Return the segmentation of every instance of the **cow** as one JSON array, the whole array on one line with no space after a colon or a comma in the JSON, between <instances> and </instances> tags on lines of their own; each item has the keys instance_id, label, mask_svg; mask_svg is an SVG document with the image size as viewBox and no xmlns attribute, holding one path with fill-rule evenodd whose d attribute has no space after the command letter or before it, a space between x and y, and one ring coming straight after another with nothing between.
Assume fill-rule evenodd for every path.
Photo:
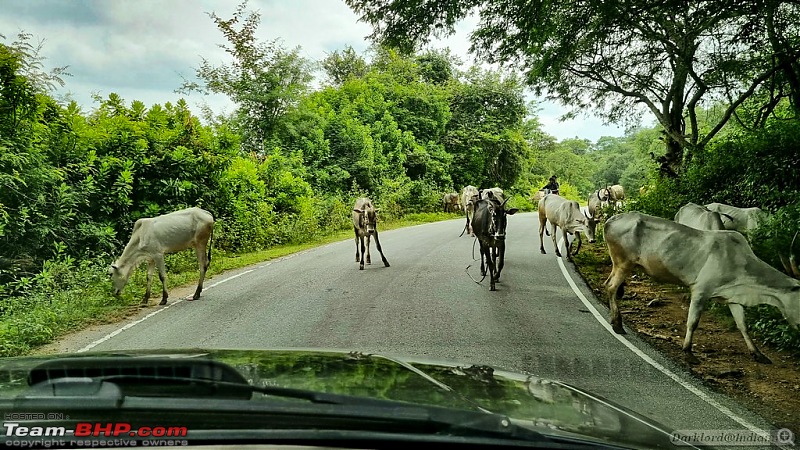
<instances>
[{"instance_id":1,"label":"cow","mask_svg":"<svg viewBox=\"0 0 800 450\"><path fill-rule=\"evenodd\" d=\"M444 209L444 212L456 212L461 210L460 197L458 193L445 193L443 196L442 201Z\"/></svg>"},{"instance_id":2,"label":"cow","mask_svg":"<svg viewBox=\"0 0 800 450\"><path fill-rule=\"evenodd\" d=\"M487 196L491 192L494 199L498 200L500 203L504 202L504 192L501 188L497 187L492 187L494 188L480 190L480 195L482 199L490 198Z\"/></svg>"},{"instance_id":3,"label":"cow","mask_svg":"<svg viewBox=\"0 0 800 450\"><path fill-rule=\"evenodd\" d=\"M711 211L719 212L722 216L725 229L738 231L744 234L758 227L767 216L765 212L759 208L755 207L751 208L740 208L720 203L710 203L704 206Z\"/></svg>"},{"instance_id":4,"label":"cow","mask_svg":"<svg viewBox=\"0 0 800 450\"><path fill-rule=\"evenodd\" d=\"M620 185L613 185L602 188L597 191L598 197L603 204L603 206L612 205L615 211L619 210L623 203L625 197L624 188Z\"/></svg>"},{"instance_id":5,"label":"cow","mask_svg":"<svg viewBox=\"0 0 800 450\"><path fill-rule=\"evenodd\" d=\"M581 206L580 208L587 220L587 225L588 229L586 234L590 243L597 242L595 238L597 225L603 220L603 209L608 203L601 200L599 194L600 191L596 191L590 195L586 206ZM582 245L581 233L576 233L577 246L571 255L577 255Z\"/></svg>"},{"instance_id":6,"label":"cow","mask_svg":"<svg viewBox=\"0 0 800 450\"><path fill-rule=\"evenodd\" d=\"M355 260L360 263L359 269L364 271L364 254L366 251L366 263L371 265L370 249L370 238L374 236L377 248L380 254L385 267L390 267L389 263L383 254L376 225L377 219L377 210L373 205L371 200L367 198L360 198L356 200L353 210L353 222L355 237L356 249ZM365 237L366 239L366 249L365 246Z\"/></svg>"},{"instance_id":7,"label":"cow","mask_svg":"<svg viewBox=\"0 0 800 450\"><path fill-rule=\"evenodd\" d=\"M591 235L594 236L596 232L596 228L603 218L603 208L607 207L607 202L602 201L599 196L599 191L595 191L588 197L585 216L587 217Z\"/></svg>"},{"instance_id":8,"label":"cow","mask_svg":"<svg viewBox=\"0 0 800 450\"><path fill-rule=\"evenodd\" d=\"M617 334L625 334L616 300L624 295L623 283L636 266L640 266L655 280L689 287L691 293L683 349L690 363L698 363L692 352L692 337L708 299L720 299L726 302L753 358L760 363L772 363L757 348L748 335L744 317L744 306L770 304L778 308L791 325L800 328L800 280L791 278L756 257L744 237L738 232L727 230L699 230L665 219L634 212L617 215L607 220L604 226L605 237L612 263L612 271L605 283L610 309L610 323Z\"/></svg>"},{"instance_id":9,"label":"cow","mask_svg":"<svg viewBox=\"0 0 800 450\"><path fill-rule=\"evenodd\" d=\"M495 282L499 282L500 274L504 266L505 240L506 233L507 215L513 215L518 211L517 207L505 210L507 199L501 202L494 196L493 192L488 191L485 198L475 200L472 227L480 244L481 262L481 275L485 277L488 266L490 278L490 291L496 291Z\"/></svg>"},{"instance_id":10,"label":"cow","mask_svg":"<svg viewBox=\"0 0 800 450\"><path fill-rule=\"evenodd\" d=\"M211 260L212 235L215 221L211 213L200 208L192 207L155 217L138 219L134 225L131 237L122 254L110 267L108 272L112 282L114 296L120 295L134 270L144 260L148 260L148 266L146 290L141 306L147 306L151 293L151 285L154 268L158 267L160 280L162 284L162 298L160 305L167 304L168 294L166 282L165 254L175 253L191 248L195 249L200 272L200 278L192 300L197 300L202 292L204 279Z\"/></svg>"},{"instance_id":11,"label":"cow","mask_svg":"<svg viewBox=\"0 0 800 450\"><path fill-rule=\"evenodd\" d=\"M540 200L538 205L539 221L540 249L542 254L546 254L543 243L543 235L546 230L546 225L548 221L552 224L553 229L551 234L553 241L556 256L560 257L562 256L557 246L556 237L558 227L561 227L565 243L567 246L567 258L571 259L570 249L572 244L568 239L568 234L577 233L586 233L592 243L595 241L594 234L589 235L588 219L581 210L578 202L566 199L555 194L548 194Z\"/></svg>"},{"instance_id":12,"label":"cow","mask_svg":"<svg viewBox=\"0 0 800 450\"><path fill-rule=\"evenodd\" d=\"M690 202L680 208L674 218L675 222L700 230L723 230L725 229L721 215L717 212L708 210L706 207Z\"/></svg>"},{"instance_id":13,"label":"cow","mask_svg":"<svg viewBox=\"0 0 800 450\"><path fill-rule=\"evenodd\" d=\"M464 209L466 220L465 231L467 231L469 235L474 236L474 234L471 225L471 221L474 209L474 203L479 197L479 192L477 188L471 185L469 185L463 188L462 197L462 205Z\"/></svg>"}]
</instances>

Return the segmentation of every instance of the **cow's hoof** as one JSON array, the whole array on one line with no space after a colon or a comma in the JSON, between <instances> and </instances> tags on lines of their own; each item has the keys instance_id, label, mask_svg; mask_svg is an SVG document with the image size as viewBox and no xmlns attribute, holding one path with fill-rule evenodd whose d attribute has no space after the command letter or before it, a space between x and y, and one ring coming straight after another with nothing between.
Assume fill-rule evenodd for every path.
<instances>
[{"instance_id":1,"label":"cow's hoof","mask_svg":"<svg viewBox=\"0 0 800 450\"><path fill-rule=\"evenodd\" d=\"M541 249L541 254L547 254L545 250L543 249Z\"/></svg>"},{"instance_id":2,"label":"cow's hoof","mask_svg":"<svg viewBox=\"0 0 800 450\"><path fill-rule=\"evenodd\" d=\"M385 268L386 267L390 267L390 264L388 262L384 261Z\"/></svg>"},{"instance_id":3,"label":"cow's hoof","mask_svg":"<svg viewBox=\"0 0 800 450\"><path fill-rule=\"evenodd\" d=\"M560 252L556 251L555 255L558 257L562 257L562 254Z\"/></svg>"},{"instance_id":4,"label":"cow's hoof","mask_svg":"<svg viewBox=\"0 0 800 450\"><path fill-rule=\"evenodd\" d=\"M763 353L757 352L759 353L753 353L752 355L754 360L757 362L765 364L772 364L772 362L769 358L762 354Z\"/></svg>"},{"instance_id":5,"label":"cow's hoof","mask_svg":"<svg viewBox=\"0 0 800 450\"><path fill-rule=\"evenodd\" d=\"M194 301L199 299L201 297L198 295L194 295L196 296L192 296L192 299L191 297L190 301Z\"/></svg>"},{"instance_id":6,"label":"cow's hoof","mask_svg":"<svg viewBox=\"0 0 800 450\"><path fill-rule=\"evenodd\" d=\"M145 308L149 306L148 303L141 303L140 306L140 308Z\"/></svg>"},{"instance_id":7,"label":"cow's hoof","mask_svg":"<svg viewBox=\"0 0 800 450\"><path fill-rule=\"evenodd\" d=\"M362 263L359 267L359 270L364 270L364 266Z\"/></svg>"},{"instance_id":8,"label":"cow's hoof","mask_svg":"<svg viewBox=\"0 0 800 450\"><path fill-rule=\"evenodd\" d=\"M366 261L366 264L371 265L371 259L368 258Z\"/></svg>"},{"instance_id":9,"label":"cow's hoof","mask_svg":"<svg viewBox=\"0 0 800 450\"><path fill-rule=\"evenodd\" d=\"M612 328L613 330L616 334L625 335L626 333L621 323L612 323Z\"/></svg>"},{"instance_id":10,"label":"cow's hoof","mask_svg":"<svg viewBox=\"0 0 800 450\"><path fill-rule=\"evenodd\" d=\"M167 303L167 298L163 298L159 304L160 305L166 305Z\"/></svg>"},{"instance_id":11,"label":"cow's hoof","mask_svg":"<svg viewBox=\"0 0 800 450\"><path fill-rule=\"evenodd\" d=\"M685 359L688 365L698 365L700 364L700 360L691 352L686 352L685 355Z\"/></svg>"}]
</instances>

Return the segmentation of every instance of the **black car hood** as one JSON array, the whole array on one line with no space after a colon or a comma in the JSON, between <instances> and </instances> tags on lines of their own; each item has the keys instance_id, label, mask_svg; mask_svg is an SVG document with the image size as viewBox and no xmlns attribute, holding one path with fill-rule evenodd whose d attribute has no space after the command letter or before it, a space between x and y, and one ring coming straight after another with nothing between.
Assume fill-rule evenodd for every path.
<instances>
[{"instance_id":1,"label":"black car hood","mask_svg":"<svg viewBox=\"0 0 800 450\"><path fill-rule=\"evenodd\" d=\"M462 409L482 410L507 416L517 424L548 434L572 437L582 437L632 448L674 448L669 429L610 401L577 388L560 382L507 371L488 366L468 365L396 356L327 350L181 350L99 352L2 359L0 366L0 398L14 397L28 389L28 375L31 369L42 362L58 358L118 356L210 359L231 366L253 385L274 386Z\"/></svg>"}]
</instances>

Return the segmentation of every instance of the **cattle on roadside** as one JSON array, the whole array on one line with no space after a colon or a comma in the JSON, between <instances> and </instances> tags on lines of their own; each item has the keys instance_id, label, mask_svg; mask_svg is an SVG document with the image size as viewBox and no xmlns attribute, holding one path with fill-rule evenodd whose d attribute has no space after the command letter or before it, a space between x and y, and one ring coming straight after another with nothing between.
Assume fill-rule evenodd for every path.
<instances>
[{"instance_id":1,"label":"cattle on roadside","mask_svg":"<svg viewBox=\"0 0 800 450\"><path fill-rule=\"evenodd\" d=\"M700 230L723 230L725 229L721 215L717 212L708 210L706 207L690 202L680 208L674 218L675 222Z\"/></svg>"},{"instance_id":2,"label":"cattle on roadside","mask_svg":"<svg viewBox=\"0 0 800 450\"><path fill-rule=\"evenodd\" d=\"M546 225L548 221L552 226L552 233L547 232L552 236L556 256L562 257L556 241L557 228L562 228L564 241L567 248L567 257L571 260L571 254L570 252L572 243L568 239L568 234L579 233L586 233L589 238L590 242L594 242L595 238L594 233L589 230L587 218L581 210L578 202L566 199L555 194L548 194L538 203L540 246L541 254L546 254L543 243L543 235L546 231Z\"/></svg>"},{"instance_id":3,"label":"cattle on roadside","mask_svg":"<svg viewBox=\"0 0 800 450\"><path fill-rule=\"evenodd\" d=\"M744 234L748 233L759 226L769 215L761 209L756 207L748 208L741 208L719 203L710 203L704 206L709 210L722 214L723 224L727 230L734 230Z\"/></svg>"},{"instance_id":4,"label":"cattle on roadside","mask_svg":"<svg viewBox=\"0 0 800 450\"><path fill-rule=\"evenodd\" d=\"M501 188L497 187L492 188L480 190L480 194L482 199L487 199L490 191L494 199L500 202L504 202L504 192Z\"/></svg>"},{"instance_id":5,"label":"cattle on roadside","mask_svg":"<svg viewBox=\"0 0 800 450\"><path fill-rule=\"evenodd\" d=\"M444 212L456 212L461 210L460 197L459 193L444 193L442 200Z\"/></svg>"},{"instance_id":6,"label":"cattle on roadside","mask_svg":"<svg viewBox=\"0 0 800 450\"><path fill-rule=\"evenodd\" d=\"M192 299L197 300L202 292L204 279L211 260L211 245L214 223L214 219L211 213L200 208L194 207L151 218L141 218L135 222L131 237L122 254L108 269L115 295L119 295L127 283L131 275L141 262L146 260L148 264L146 291L140 306L146 306L151 295L151 286L153 271L158 266L159 278L162 283L162 299L159 305L166 305L168 297L166 278L165 255L182 251L194 247L197 256L200 273L198 285Z\"/></svg>"},{"instance_id":7,"label":"cattle on roadside","mask_svg":"<svg viewBox=\"0 0 800 450\"><path fill-rule=\"evenodd\" d=\"M471 221L474 209L474 202L478 200L479 192L477 188L469 184L468 186L464 187L462 193L462 206L464 210L466 218L465 230L469 235L474 236L474 233L471 226Z\"/></svg>"},{"instance_id":8,"label":"cattle on roadside","mask_svg":"<svg viewBox=\"0 0 800 450\"><path fill-rule=\"evenodd\" d=\"M622 298L624 281L638 265L655 280L689 287L691 293L683 349L689 362L698 362L692 353L692 338L702 312L710 299L719 299L726 302L752 356L757 362L768 363L772 362L757 349L747 332L743 307L770 304L776 306L792 326L800 328L800 282L784 274L758 258L740 233L726 230L718 231L698 230L672 221L635 212L628 212L609 218L604 227L605 237L613 267L605 285L610 307L610 323L617 334L625 334L617 301Z\"/></svg>"},{"instance_id":9,"label":"cattle on roadside","mask_svg":"<svg viewBox=\"0 0 800 450\"><path fill-rule=\"evenodd\" d=\"M356 200L353 210L353 223L355 235L356 251L355 260L360 263L359 269L364 271L364 255L366 251L366 263L371 265L370 248L370 238L374 237L377 248L380 254L385 267L391 267L384 255L379 240L377 228L377 210L373 205L370 199L366 198L360 198ZM365 246L365 237L366 239L366 249Z\"/></svg>"},{"instance_id":10,"label":"cattle on roadside","mask_svg":"<svg viewBox=\"0 0 800 450\"><path fill-rule=\"evenodd\" d=\"M588 220L588 225L591 230L592 235L595 235L597 226L603 219L604 215L603 210L607 205L607 203L602 201L599 196L599 191L594 191L589 197L587 201L587 214L585 214Z\"/></svg>"},{"instance_id":11,"label":"cattle on roadside","mask_svg":"<svg viewBox=\"0 0 800 450\"><path fill-rule=\"evenodd\" d=\"M495 198L490 191L485 198L476 200L472 227L480 244L481 262L481 273L484 277L488 268L490 279L490 291L496 291L495 283L499 282L500 274L504 266L505 240L506 235L507 215L512 215L518 212L518 208L505 209L506 199L502 203Z\"/></svg>"},{"instance_id":12,"label":"cattle on roadside","mask_svg":"<svg viewBox=\"0 0 800 450\"><path fill-rule=\"evenodd\" d=\"M600 191L596 191L590 195L586 207L582 206L580 208L587 220L588 231L586 234L591 244L596 241L596 233L597 225L603 220L603 208L608 204L600 199L599 194ZM582 240L581 233L576 233L576 239L577 245L572 254L577 255L582 245ZM549 234L549 233L545 228L545 232Z\"/></svg>"},{"instance_id":13,"label":"cattle on roadside","mask_svg":"<svg viewBox=\"0 0 800 450\"><path fill-rule=\"evenodd\" d=\"M530 199L532 202L537 203L548 193L544 190L537 190Z\"/></svg>"},{"instance_id":14,"label":"cattle on roadside","mask_svg":"<svg viewBox=\"0 0 800 450\"><path fill-rule=\"evenodd\" d=\"M606 188L609 194L608 199L609 204L613 206L614 210L617 211L621 210L624 204L625 198L625 194L623 186L617 184Z\"/></svg>"}]
</instances>

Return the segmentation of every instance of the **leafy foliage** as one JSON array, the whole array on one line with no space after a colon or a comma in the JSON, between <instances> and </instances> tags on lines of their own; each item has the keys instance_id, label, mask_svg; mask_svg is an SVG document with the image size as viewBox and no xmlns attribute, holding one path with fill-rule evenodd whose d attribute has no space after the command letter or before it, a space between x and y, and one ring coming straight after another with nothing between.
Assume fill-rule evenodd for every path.
<instances>
[{"instance_id":1,"label":"leafy foliage","mask_svg":"<svg viewBox=\"0 0 800 450\"><path fill-rule=\"evenodd\" d=\"M373 40L410 51L434 36L441 37L455 33L455 23L477 11L481 22L471 35L472 51L489 63L509 64L523 71L528 82L536 91L573 108L572 115L590 106L598 115L615 122L637 119L643 110L630 107L632 102L642 106L657 118L664 131L665 154L661 162L662 172L676 176L682 164L685 151L702 150L721 129L740 105L760 90L769 92L760 96L766 102L759 118L769 114L781 98L792 97L796 106L800 88L798 77L797 52L800 29L796 24L800 8L796 3L781 1L756 2L698 1L688 3L631 1L605 1L567 2L507 0L346 0L347 4L367 23L373 26ZM702 102L721 97L731 100L724 106L725 112L708 128L699 127L697 114Z\"/></svg>"}]
</instances>

